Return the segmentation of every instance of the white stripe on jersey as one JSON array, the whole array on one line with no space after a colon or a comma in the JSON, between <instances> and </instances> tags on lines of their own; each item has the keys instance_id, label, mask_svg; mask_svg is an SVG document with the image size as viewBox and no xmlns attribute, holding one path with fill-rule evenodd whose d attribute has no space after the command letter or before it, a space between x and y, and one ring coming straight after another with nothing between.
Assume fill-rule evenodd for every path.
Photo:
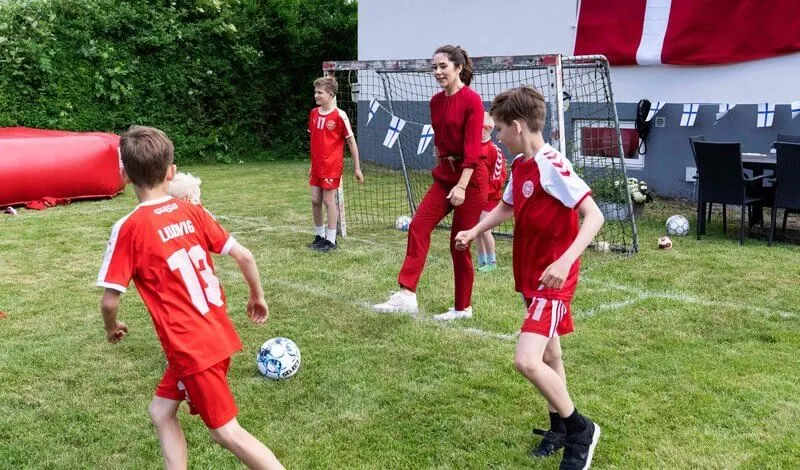
<instances>
[{"instance_id":1,"label":"white stripe on jersey","mask_svg":"<svg viewBox=\"0 0 800 470\"><path fill-rule=\"evenodd\" d=\"M354 134L351 126L350 121L345 111L339 108L337 108L338 114L345 124L346 132L345 138L348 138L353 136Z\"/></svg>"},{"instance_id":2,"label":"white stripe on jersey","mask_svg":"<svg viewBox=\"0 0 800 470\"><path fill-rule=\"evenodd\" d=\"M236 239L232 236L229 236L228 240L227 240L222 249L220 254L224 255L228 255L230 251L235 245L237 243Z\"/></svg>"},{"instance_id":3,"label":"white stripe on jersey","mask_svg":"<svg viewBox=\"0 0 800 470\"><path fill-rule=\"evenodd\" d=\"M113 226L101 267L98 276L96 285L100 287L110 288L123 293L128 289L118 284L106 283L105 280L110 264L113 253L116 245L120 230L123 224L135 211L134 210L122 218Z\"/></svg>"}]
</instances>

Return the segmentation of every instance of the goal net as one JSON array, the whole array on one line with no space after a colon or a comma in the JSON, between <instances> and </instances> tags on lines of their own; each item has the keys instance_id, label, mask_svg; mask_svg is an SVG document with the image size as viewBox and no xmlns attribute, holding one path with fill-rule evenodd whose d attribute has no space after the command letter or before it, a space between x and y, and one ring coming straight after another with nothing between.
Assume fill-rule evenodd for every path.
<instances>
[{"instance_id":1,"label":"goal net","mask_svg":"<svg viewBox=\"0 0 800 470\"><path fill-rule=\"evenodd\" d=\"M429 59L323 62L323 73L334 76L340 85L336 103L349 115L357 139L366 185L359 185L352 177L352 158L347 158L340 192L341 226L343 233L347 231L394 227L396 217L403 215L412 216L432 181L431 170L435 164L433 134L430 122L429 99L440 90L431 72ZM608 63L603 56L581 56L541 55L530 56L477 57L472 59L475 72L471 86L483 98L486 109L497 94L507 89L523 85L533 86L544 95L548 105L544 134L546 140L570 159L574 168L592 188L594 196L606 216L606 223L593 244L600 250L631 254L638 251L637 233L627 181L622 141L611 86ZM510 221L495 229L495 234L511 236L514 231ZM493 137L510 164L513 156Z\"/></svg>"}]
</instances>

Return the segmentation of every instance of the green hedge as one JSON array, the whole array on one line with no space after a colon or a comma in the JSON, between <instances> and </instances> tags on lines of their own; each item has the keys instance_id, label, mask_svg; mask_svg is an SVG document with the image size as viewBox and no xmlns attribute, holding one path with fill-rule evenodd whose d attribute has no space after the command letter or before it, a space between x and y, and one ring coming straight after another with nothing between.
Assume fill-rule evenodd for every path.
<instances>
[{"instance_id":1,"label":"green hedge","mask_svg":"<svg viewBox=\"0 0 800 470\"><path fill-rule=\"evenodd\" d=\"M307 146L306 119L313 102L312 80L321 75L321 61L333 59L343 60L356 58L357 3L344 0L177 0L155 1L133 0L0 0L0 126L23 126L83 131L96 130L119 132L134 124L158 126L174 139L178 162L224 162L262 158L296 158Z\"/></svg>"}]
</instances>

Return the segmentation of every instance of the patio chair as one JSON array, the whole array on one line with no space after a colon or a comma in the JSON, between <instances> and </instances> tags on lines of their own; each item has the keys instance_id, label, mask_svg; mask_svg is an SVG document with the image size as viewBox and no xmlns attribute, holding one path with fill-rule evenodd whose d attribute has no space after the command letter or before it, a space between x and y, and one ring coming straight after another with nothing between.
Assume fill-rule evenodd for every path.
<instances>
[{"instance_id":1,"label":"patio chair","mask_svg":"<svg viewBox=\"0 0 800 470\"><path fill-rule=\"evenodd\" d=\"M784 215L782 229L782 233L784 237L789 212L800 212L800 143L777 142L775 146L777 151L777 165L773 184L775 188L775 194L771 214L771 224L768 244L771 245L774 237L777 209L784 208Z\"/></svg>"},{"instance_id":2,"label":"patio chair","mask_svg":"<svg viewBox=\"0 0 800 470\"><path fill-rule=\"evenodd\" d=\"M697 159L696 152L694 146L694 142L705 142L707 138L703 135L698 135L696 136L691 136L689 139L692 152L695 163L696 170L698 167L697 163ZM694 192L695 200L697 199L698 193L699 184L697 181L699 176L695 176L695 187ZM711 219L713 207L713 203L708 203L708 221L712 220ZM723 217L726 211L726 206L727 205L723 204ZM698 231L700 228L698 226Z\"/></svg>"},{"instance_id":3,"label":"patio chair","mask_svg":"<svg viewBox=\"0 0 800 470\"><path fill-rule=\"evenodd\" d=\"M745 211L754 204L764 202L762 197L753 196L749 183L762 180L765 176L749 178L744 175L739 143L693 141L697 161L699 178L698 205L698 212L697 223L699 228L703 217L704 204L712 202L741 205L740 235L739 239L740 245L744 245ZM723 233L726 232L727 218L723 210ZM701 231L698 229L697 238L700 239Z\"/></svg>"}]
</instances>

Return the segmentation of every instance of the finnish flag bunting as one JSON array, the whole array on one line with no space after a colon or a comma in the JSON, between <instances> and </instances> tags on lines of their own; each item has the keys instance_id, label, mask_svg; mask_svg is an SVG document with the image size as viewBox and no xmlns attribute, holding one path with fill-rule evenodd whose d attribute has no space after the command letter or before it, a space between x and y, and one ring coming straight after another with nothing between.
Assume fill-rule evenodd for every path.
<instances>
[{"instance_id":1,"label":"finnish flag bunting","mask_svg":"<svg viewBox=\"0 0 800 470\"><path fill-rule=\"evenodd\" d=\"M693 103L691 104L684 104L680 124L681 127L694 127L700 105L697 103Z\"/></svg>"},{"instance_id":2,"label":"finnish flag bunting","mask_svg":"<svg viewBox=\"0 0 800 470\"><path fill-rule=\"evenodd\" d=\"M734 104L719 104L718 112L716 114L716 120L718 121L721 119L730 111L737 105Z\"/></svg>"},{"instance_id":3,"label":"finnish flag bunting","mask_svg":"<svg viewBox=\"0 0 800 470\"><path fill-rule=\"evenodd\" d=\"M763 103L758 105L758 109L757 126L759 128L768 127L772 127L773 123L774 116L775 110L775 104Z\"/></svg>"},{"instance_id":4,"label":"finnish flag bunting","mask_svg":"<svg viewBox=\"0 0 800 470\"><path fill-rule=\"evenodd\" d=\"M368 117L367 124L368 125L371 120L374 116L380 106L379 102L376 99L372 98L370 100Z\"/></svg>"},{"instance_id":5,"label":"finnish flag bunting","mask_svg":"<svg viewBox=\"0 0 800 470\"><path fill-rule=\"evenodd\" d=\"M800 101L792 101L790 107L791 105L791 116L793 120L797 115L800 115Z\"/></svg>"},{"instance_id":6,"label":"finnish flag bunting","mask_svg":"<svg viewBox=\"0 0 800 470\"><path fill-rule=\"evenodd\" d=\"M406 122L396 116L392 116L388 131L383 143L384 147L392 148L397 140L403 127L405 126Z\"/></svg>"},{"instance_id":7,"label":"finnish flag bunting","mask_svg":"<svg viewBox=\"0 0 800 470\"><path fill-rule=\"evenodd\" d=\"M424 125L421 133L420 140L418 146L417 155L424 153L429 145L434 135L434 132L431 125Z\"/></svg>"},{"instance_id":8,"label":"finnish flag bunting","mask_svg":"<svg viewBox=\"0 0 800 470\"><path fill-rule=\"evenodd\" d=\"M656 102L652 104L645 121L648 122L657 114L659 113L665 103L661 102Z\"/></svg>"}]
</instances>

